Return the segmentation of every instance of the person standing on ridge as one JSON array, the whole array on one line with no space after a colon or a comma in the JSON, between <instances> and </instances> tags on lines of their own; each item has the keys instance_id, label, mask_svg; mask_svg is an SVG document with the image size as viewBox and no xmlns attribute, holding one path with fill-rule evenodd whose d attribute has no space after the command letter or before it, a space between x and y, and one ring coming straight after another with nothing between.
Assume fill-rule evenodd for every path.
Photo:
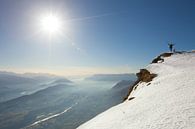
<instances>
[{"instance_id":1,"label":"person standing on ridge","mask_svg":"<svg viewBox=\"0 0 195 129\"><path fill-rule=\"evenodd\" d=\"M172 51L173 53L173 48L174 44L172 43L168 43L168 45L171 53Z\"/></svg>"}]
</instances>

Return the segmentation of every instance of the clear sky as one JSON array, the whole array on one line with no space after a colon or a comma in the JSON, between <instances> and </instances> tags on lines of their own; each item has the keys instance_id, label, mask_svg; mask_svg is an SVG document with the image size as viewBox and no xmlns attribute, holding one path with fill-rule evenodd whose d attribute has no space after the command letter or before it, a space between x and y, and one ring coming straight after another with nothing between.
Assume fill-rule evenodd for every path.
<instances>
[{"instance_id":1,"label":"clear sky","mask_svg":"<svg viewBox=\"0 0 195 129\"><path fill-rule=\"evenodd\" d=\"M135 72L136 70L145 66L156 56L160 53L167 51L167 43L171 41L176 44L176 50L190 50L195 49L195 0L30 0L0 0L0 69L4 70L20 72L47 72L65 75L87 74L100 73L122 73ZM40 31L39 23L42 15L43 16L49 12L55 13L63 22L62 32L52 37Z\"/></svg>"}]
</instances>

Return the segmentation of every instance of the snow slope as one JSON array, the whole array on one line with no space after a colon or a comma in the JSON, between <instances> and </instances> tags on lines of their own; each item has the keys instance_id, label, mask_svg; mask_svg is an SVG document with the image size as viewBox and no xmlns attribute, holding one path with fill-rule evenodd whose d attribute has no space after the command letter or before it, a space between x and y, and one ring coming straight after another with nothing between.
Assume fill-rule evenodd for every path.
<instances>
[{"instance_id":1,"label":"snow slope","mask_svg":"<svg viewBox=\"0 0 195 129\"><path fill-rule=\"evenodd\" d=\"M91 120L77 128L80 129L195 129L195 53L185 53L181 54L175 54L170 57L166 57L163 63L151 64L145 68L152 73L159 74L150 82L151 84L147 86L148 83L139 83L137 88L131 93L129 97L135 97L134 99L125 101L125 102L110 109L97 116Z\"/></svg>"}]
</instances>

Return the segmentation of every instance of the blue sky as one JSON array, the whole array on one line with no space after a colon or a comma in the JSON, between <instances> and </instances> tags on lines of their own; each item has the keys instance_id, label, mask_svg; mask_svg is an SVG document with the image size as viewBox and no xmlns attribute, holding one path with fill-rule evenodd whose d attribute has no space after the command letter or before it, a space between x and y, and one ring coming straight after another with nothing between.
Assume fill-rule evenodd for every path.
<instances>
[{"instance_id":1,"label":"blue sky","mask_svg":"<svg viewBox=\"0 0 195 129\"><path fill-rule=\"evenodd\" d=\"M0 69L5 70L19 72L47 72L65 75L87 74L102 73L114 73L135 72L136 70L145 66L156 56L160 53L167 51L167 43L171 41L176 44L176 50L190 50L195 49L195 1L191 0L52 0L35 0L31 1L27 0L0 0ZM62 18L64 23L63 27L64 29L63 33L50 40L47 35L40 33L37 24L40 15L51 11L54 12Z\"/></svg>"}]
</instances>

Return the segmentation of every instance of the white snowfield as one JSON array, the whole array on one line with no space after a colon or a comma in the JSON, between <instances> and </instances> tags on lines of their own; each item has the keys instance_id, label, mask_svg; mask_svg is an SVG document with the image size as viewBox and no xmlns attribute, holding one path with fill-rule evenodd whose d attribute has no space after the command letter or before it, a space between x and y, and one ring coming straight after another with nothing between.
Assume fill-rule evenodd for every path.
<instances>
[{"instance_id":1,"label":"white snowfield","mask_svg":"<svg viewBox=\"0 0 195 129\"><path fill-rule=\"evenodd\" d=\"M78 127L78 129L195 129L195 53L185 53L181 54L175 54L170 57L166 57L163 63L151 64L145 68L152 72L159 75L150 82L151 84L147 86L148 83L139 83L137 88L133 91L129 97L135 97L134 99L128 100L123 103L111 108L108 110L100 114L91 120Z\"/></svg>"}]
</instances>

